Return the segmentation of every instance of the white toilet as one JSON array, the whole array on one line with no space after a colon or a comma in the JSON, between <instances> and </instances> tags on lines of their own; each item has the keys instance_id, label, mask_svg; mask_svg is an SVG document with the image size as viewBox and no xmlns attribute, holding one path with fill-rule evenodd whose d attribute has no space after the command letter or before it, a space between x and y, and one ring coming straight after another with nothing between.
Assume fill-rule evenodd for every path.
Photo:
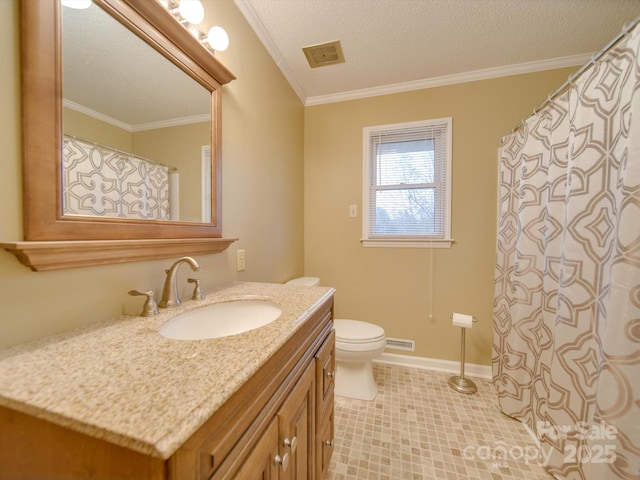
<instances>
[{"instance_id":1,"label":"white toilet","mask_svg":"<svg viewBox=\"0 0 640 480\"><path fill-rule=\"evenodd\" d=\"M374 379L371 361L382 353L386 345L386 337L384 329L377 325L362 321L346 319L334 319L334 325L336 336L336 362L335 395L364 400L373 400L377 394L377 386ZM319 285L319 277L302 277L291 280L285 283L292 285L315 286Z\"/></svg>"}]
</instances>

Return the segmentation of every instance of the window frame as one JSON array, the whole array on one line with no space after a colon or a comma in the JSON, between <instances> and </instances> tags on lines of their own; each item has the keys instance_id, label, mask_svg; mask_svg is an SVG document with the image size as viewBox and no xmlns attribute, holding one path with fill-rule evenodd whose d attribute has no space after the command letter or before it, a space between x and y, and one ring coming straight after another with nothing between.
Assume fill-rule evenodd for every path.
<instances>
[{"instance_id":1,"label":"window frame","mask_svg":"<svg viewBox=\"0 0 640 480\"><path fill-rule=\"evenodd\" d=\"M374 126L363 127L363 186L362 197L363 201L362 216L362 246L367 247L433 248L450 248L453 242L451 235L452 133L452 117ZM442 143L442 158L436 158L435 171L444 173L444 178L435 179L434 183L441 193L435 195L444 202L442 218L442 233L435 235L425 235L395 234L378 235L371 233L371 207L375 202L375 194L379 186L372 182L372 173L376 159L372 157L372 140L375 136L401 132L419 128L429 129L439 126L443 131L432 138L439 138ZM408 184L409 187L426 184ZM387 185L379 190L389 189ZM445 164L439 166L437 162Z\"/></svg>"}]
</instances>

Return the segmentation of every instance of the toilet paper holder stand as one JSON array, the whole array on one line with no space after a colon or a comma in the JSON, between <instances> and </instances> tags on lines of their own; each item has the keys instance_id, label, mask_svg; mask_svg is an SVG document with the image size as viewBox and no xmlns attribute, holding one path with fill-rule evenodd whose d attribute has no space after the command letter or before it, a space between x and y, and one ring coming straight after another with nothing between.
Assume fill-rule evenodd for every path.
<instances>
[{"instance_id":1,"label":"toilet paper holder stand","mask_svg":"<svg viewBox=\"0 0 640 480\"><path fill-rule=\"evenodd\" d=\"M473 394L477 392L477 388L474 382L464 376L465 358L465 334L466 328L461 327L461 357L460 376L456 375L449 378L448 385L455 391L466 394ZM472 317L473 323L477 322L476 318ZM452 314L450 318L454 318Z\"/></svg>"}]
</instances>

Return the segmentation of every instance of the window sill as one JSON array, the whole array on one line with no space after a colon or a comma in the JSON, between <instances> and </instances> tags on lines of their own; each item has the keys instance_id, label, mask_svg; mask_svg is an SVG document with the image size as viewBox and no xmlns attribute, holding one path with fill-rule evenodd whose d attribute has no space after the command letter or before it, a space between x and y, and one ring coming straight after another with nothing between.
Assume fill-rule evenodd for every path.
<instances>
[{"instance_id":1,"label":"window sill","mask_svg":"<svg viewBox=\"0 0 640 480\"><path fill-rule=\"evenodd\" d=\"M364 247L393 248L450 248L455 241L452 239L424 240L399 239L395 240L389 239L362 239L361 242Z\"/></svg>"}]
</instances>

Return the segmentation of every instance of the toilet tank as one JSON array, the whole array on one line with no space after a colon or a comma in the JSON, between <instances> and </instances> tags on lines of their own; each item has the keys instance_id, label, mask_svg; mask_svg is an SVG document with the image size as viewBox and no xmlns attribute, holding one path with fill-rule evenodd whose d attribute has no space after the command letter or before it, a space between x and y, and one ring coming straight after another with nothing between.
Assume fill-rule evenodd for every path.
<instances>
[{"instance_id":1,"label":"toilet tank","mask_svg":"<svg viewBox=\"0 0 640 480\"><path fill-rule=\"evenodd\" d=\"M310 286L319 286L319 277L300 277L287 281L286 283L287 285Z\"/></svg>"}]
</instances>

